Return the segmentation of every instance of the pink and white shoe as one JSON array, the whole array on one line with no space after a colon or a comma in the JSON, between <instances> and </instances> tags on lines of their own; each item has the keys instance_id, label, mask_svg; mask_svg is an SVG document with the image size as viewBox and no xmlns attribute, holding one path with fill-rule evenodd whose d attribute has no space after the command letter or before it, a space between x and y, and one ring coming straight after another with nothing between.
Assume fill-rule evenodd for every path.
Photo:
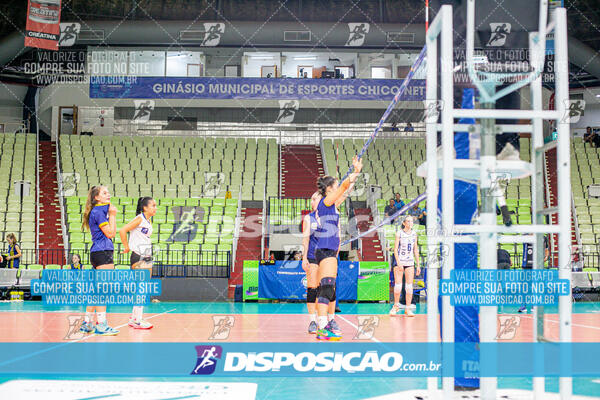
<instances>
[{"instance_id":1,"label":"pink and white shoe","mask_svg":"<svg viewBox=\"0 0 600 400\"><path fill-rule=\"evenodd\" d=\"M133 328L136 329L143 329L147 330L153 328L153 325L147 321L143 320L138 321L137 323L134 319L130 319L128 325Z\"/></svg>"}]
</instances>

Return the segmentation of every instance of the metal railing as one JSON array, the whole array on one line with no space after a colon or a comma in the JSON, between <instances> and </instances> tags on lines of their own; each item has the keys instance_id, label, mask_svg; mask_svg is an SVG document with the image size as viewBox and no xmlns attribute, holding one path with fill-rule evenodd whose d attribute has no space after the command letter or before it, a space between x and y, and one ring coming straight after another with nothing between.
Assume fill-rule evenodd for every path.
<instances>
[{"instance_id":1,"label":"metal railing","mask_svg":"<svg viewBox=\"0 0 600 400\"><path fill-rule=\"evenodd\" d=\"M311 206L309 205L310 199L306 198L289 198L269 197L268 205L269 225L300 225L302 218L302 211L309 210ZM278 202L279 206L275 206Z\"/></svg>"},{"instance_id":2,"label":"metal railing","mask_svg":"<svg viewBox=\"0 0 600 400\"><path fill-rule=\"evenodd\" d=\"M232 264L232 251L188 250L165 250L153 251L154 267L157 276L170 277L193 277L216 278L229 278ZM79 254L83 266L90 266L89 252L78 249L69 250L59 249L21 249L20 268L26 268L32 265L57 265L62 266L71 264L70 255ZM130 254L114 251L114 265L130 266Z\"/></svg>"},{"instance_id":3,"label":"metal railing","mask_svg":"<svg viewBox=\"0 0 600 400\"><path fill-rule=\"evenodd\" d=\"M583 262L583 268L595 268L599 270L600 272L600 252L580 252L579 255L580 258Z\"/></svg>"}]
</instances>

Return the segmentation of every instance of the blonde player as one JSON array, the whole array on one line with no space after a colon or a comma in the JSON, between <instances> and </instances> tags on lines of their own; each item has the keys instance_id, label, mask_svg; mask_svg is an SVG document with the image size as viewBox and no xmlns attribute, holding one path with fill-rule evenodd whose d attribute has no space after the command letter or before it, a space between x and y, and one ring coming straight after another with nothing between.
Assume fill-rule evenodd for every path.
<instances>
[{"instance_id":1,"label":"blonde player","mask_svg":"<svg viewBox=\"0 0 600 400\"><path fill-rule=\"evenodd\" d=\"M398 230L396 234L394 249L394 256L396 261L396 265L393 269L395 282L394 289L394 304L389 314L396 315L400 309L400 299L403 275L406 279L405 288L405 298L406 302L405 313L406 317L413 317L414 315L410 308L412 301L413 294L414 268L416 262L417 275L420 275L420 261L417 243L417 234L412 229L414 222L412 216L407 216L403 218L402 229Z\"/></svg>"},{"instance_id":2,"label":"blonde player","mask_svg":"<svg viewBox=\"0 0 600 400\"><path fill-rule=\"evenodd\" d=\"M150 197L140 197L137 204L136 217L130 222L119 230L120 237L124 247L122 252L125 254L131 252L130 260L132 269L145 269L152 273L152 248L151 237L153 230L152 224L149 219L156 214L156 201ZM133 307L132 315L129 321L129 326L135 329L150 329L154 326L143 319L143 306L138 305ZM126 234L129 233L129 241Z\"/></svg>"}]
</instances>

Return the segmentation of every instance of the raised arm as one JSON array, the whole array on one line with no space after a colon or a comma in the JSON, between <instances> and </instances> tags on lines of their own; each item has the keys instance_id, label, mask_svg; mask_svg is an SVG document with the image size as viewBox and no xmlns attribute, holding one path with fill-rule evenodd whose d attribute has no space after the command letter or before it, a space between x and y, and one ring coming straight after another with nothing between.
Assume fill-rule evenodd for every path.
<instances>
[{"instance_id":1,"label":"raised arm","mask_svg":"<svg viewBox=\"0 0 600 400\"><path fill-rule=\"evenodd\" d=\"M349 195L352 191L355 184L355 182L351 182L348 188L341 197L335 202L336 208L339 208L342 203L347 199Z\"/></svg>"},{"instance_id":2,"label":"raised arm","mask_svg":"<svg viewBox=\"0 0 600 400\"><path fill-rule=\"evenodd\" d=\"M348 178L343 181L336 190L325 197L324 202L326 206L330 206L336 204L337 202L345 193L356 180L362 169L363 165L362 160L355 156L353 160L354 172L349 175Z\"/></svg>"}]
</instances>

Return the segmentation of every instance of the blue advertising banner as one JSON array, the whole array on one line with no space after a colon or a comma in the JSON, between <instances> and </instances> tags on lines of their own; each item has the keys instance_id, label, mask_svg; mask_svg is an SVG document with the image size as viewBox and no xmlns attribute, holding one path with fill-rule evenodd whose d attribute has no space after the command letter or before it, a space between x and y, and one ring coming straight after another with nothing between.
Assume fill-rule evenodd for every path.
<instances>
[{"instance_id":1,"label":"blue advertising banner","mask_svg":"<svg viewBox=\"0 0 600 400\"><path fill-rule=\"evenodd\" d=\"M230 342L221 341L193 343L88 343L74 342L52 343L0 343L0 372L4 378L21 377L25 374L36 376L76 376L195 377L199 378L216 377L329 377L411 377L524 377L543 376L600 377L600 346L596 343L438 343L356 342L352 343ZM460 362L444 355L477 350L492 357L482 357L480 361ZM81 358L93 358L94 362L82 364Z\"/></svg>"},{"instance_id":2,"label":"blue advertising banner","mask_svg":"<svg viewBox=\"0 0 600 400\"><path fill-rule=\"evenodd\" d=\"M185 77L181 78L167 77L122 77L94 76L90 82L90 98L170 99L299 99L322 100L374 100L391 101L403 82L403 79L315 79L241 78ZM425 80L413 80L409 82L406 92L399 100L403 101L423 101L425 97Z\"/></svg>"},{"instance_id":3,"label":"blue advertising banner","mask_svg":"<svg viewBox=\"0 0 600 400\"><path fill-rule=\"evenodd\" d=\"M288 299L305 300L307 283L306 278L306 274L302 268L301 261L276 261L274 265L259 265L258 298L277 299ZM338 264L338 273L336 283L336 296L338 300L357 300L359 262L340 261Z\"/></svg>"}]
</instances>

